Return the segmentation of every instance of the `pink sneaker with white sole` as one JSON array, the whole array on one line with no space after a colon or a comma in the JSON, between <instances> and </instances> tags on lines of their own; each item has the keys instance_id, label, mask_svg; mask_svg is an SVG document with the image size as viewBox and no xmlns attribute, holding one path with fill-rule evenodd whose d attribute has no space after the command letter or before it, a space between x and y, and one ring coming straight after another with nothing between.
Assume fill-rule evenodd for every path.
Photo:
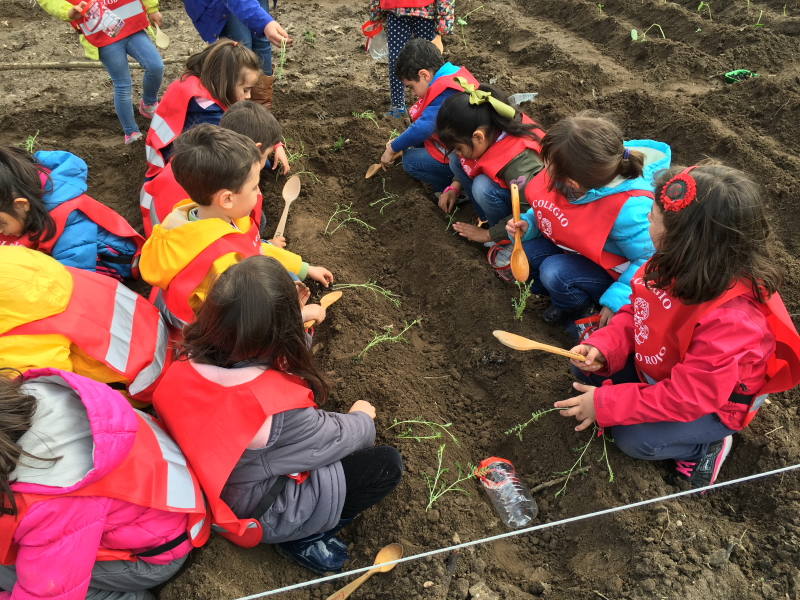
<instances>
[{"instance_id":1,"label":"pink sneaker with white sole","mask_svg":"<svg viewBox=\"0 0 800 600\"><path fill-rule=\"evenodd\" d=\"M728 435L720 441L710 445L707 452L698 462L688 461L676 461L676 469L683 479L687 481L692 488L698 488L710 485L716 482L720 470L729 453L732 446L732 435Z\"/></svg>"}]
</instances>

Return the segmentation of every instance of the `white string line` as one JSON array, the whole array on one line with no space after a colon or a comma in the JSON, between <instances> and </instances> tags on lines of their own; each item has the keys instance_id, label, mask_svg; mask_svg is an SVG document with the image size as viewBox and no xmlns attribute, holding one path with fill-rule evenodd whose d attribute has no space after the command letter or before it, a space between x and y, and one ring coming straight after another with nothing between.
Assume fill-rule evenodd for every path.
<instances>
[{"instance_id":1,"label":"white string line","mask_svg":"<svg viewBox=\"0 0 800 600\"><path fill-rule=\"evenodd\" d=\"M741 483L782 473L800 468L800 463L772 470L698 488L686 490L663 496L614 507L586 514L580 515L474 540L442 548L432 550L386 562L331 575L243 597L235 600L250 600L275 595L313 585L359 574L381 566L394 565L472 546L491 542L536 531L643 506Z\"/></svg>"}]
</instances>

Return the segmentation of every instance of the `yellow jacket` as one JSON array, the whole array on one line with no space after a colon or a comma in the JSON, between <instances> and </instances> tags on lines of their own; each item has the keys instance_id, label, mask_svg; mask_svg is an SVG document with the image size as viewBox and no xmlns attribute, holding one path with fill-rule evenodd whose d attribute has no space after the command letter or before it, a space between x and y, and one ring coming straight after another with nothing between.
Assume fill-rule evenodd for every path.
<instances>
[{"instance_id":1,"label":"yellow jacket","mask_svg":"<svg viewBox=\"0 0 800 600\"><path fill-rule=\"evenodd\" d=\"M36 335L5 335L8 331L25 324L61 313L67 308L72 294L73 280L68 270L60 263L46 254L20 246L0 246L0 366L14 368L23 372L32 368L56 368L76 373L106 383L127 381L122 376L84 353L65 336L56 334Z\"/></svg>"},{"instance_id":2,"label":"yellow jacket","mask_svg":"<svg viewBox=\"0 0 800 600\"><path fill-rule=\"evenodd\" d=\"M214 218L189 221L188 212L198 205L190 200L185 200L177 204L161 224L155 226L142 251L139 267L142 279L154 286L166 290L173 278L210 245L233 230L231 224L222 219ZM239 253L231 252L215 260L211 269L202 282L194 291L188 301L192 309L196 310L204 301L211 287L221 273L245 258ZM261 253L276 259L290 272L304 280L309 265L303 262L300 255L267 243L261 243ZM245 233L256 225L248 215L234 222L238 230Z\"/></svg>"}]
</instances>

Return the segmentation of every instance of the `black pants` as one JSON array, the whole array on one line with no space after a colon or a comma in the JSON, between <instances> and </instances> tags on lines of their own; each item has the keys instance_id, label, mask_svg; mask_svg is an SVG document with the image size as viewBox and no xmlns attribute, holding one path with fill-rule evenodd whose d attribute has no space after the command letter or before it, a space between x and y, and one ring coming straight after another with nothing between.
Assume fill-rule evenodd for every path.
<instances>
[{"instance_id":1,"label":"black pants","mask_svg":"<svg viewBox=\"0 0 800 600\"><path fill-rule=\"evenodd\" d=\"M342 519L351 519L361 512L379 502L395 489L401 480L403 469L403 464L401 456L395 448L388 446L376 446L357 451L341 460L346 482L346 495L343 510L341 515Z\"/></svg>"}]
</instances>

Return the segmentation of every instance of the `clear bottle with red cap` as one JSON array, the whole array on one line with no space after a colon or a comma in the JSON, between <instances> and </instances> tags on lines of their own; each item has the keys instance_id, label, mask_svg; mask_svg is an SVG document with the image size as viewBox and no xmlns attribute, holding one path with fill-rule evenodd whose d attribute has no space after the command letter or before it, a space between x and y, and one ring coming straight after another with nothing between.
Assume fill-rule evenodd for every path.
<instances>
[{"instance_id":1,"label":"clear bottle with red cap","mask_svg":"<svg viewBox=\"0 0 800 600\"><path fill-rule=\"evenodd\" d=\"M518 529L530 525L538 513L538 507L527 486L520 481L513 465L510 461L497 457L489 457L480 463L476 469L476 474L487 494L499 517L509 529Z\"/></svg>"}]
</instances>

